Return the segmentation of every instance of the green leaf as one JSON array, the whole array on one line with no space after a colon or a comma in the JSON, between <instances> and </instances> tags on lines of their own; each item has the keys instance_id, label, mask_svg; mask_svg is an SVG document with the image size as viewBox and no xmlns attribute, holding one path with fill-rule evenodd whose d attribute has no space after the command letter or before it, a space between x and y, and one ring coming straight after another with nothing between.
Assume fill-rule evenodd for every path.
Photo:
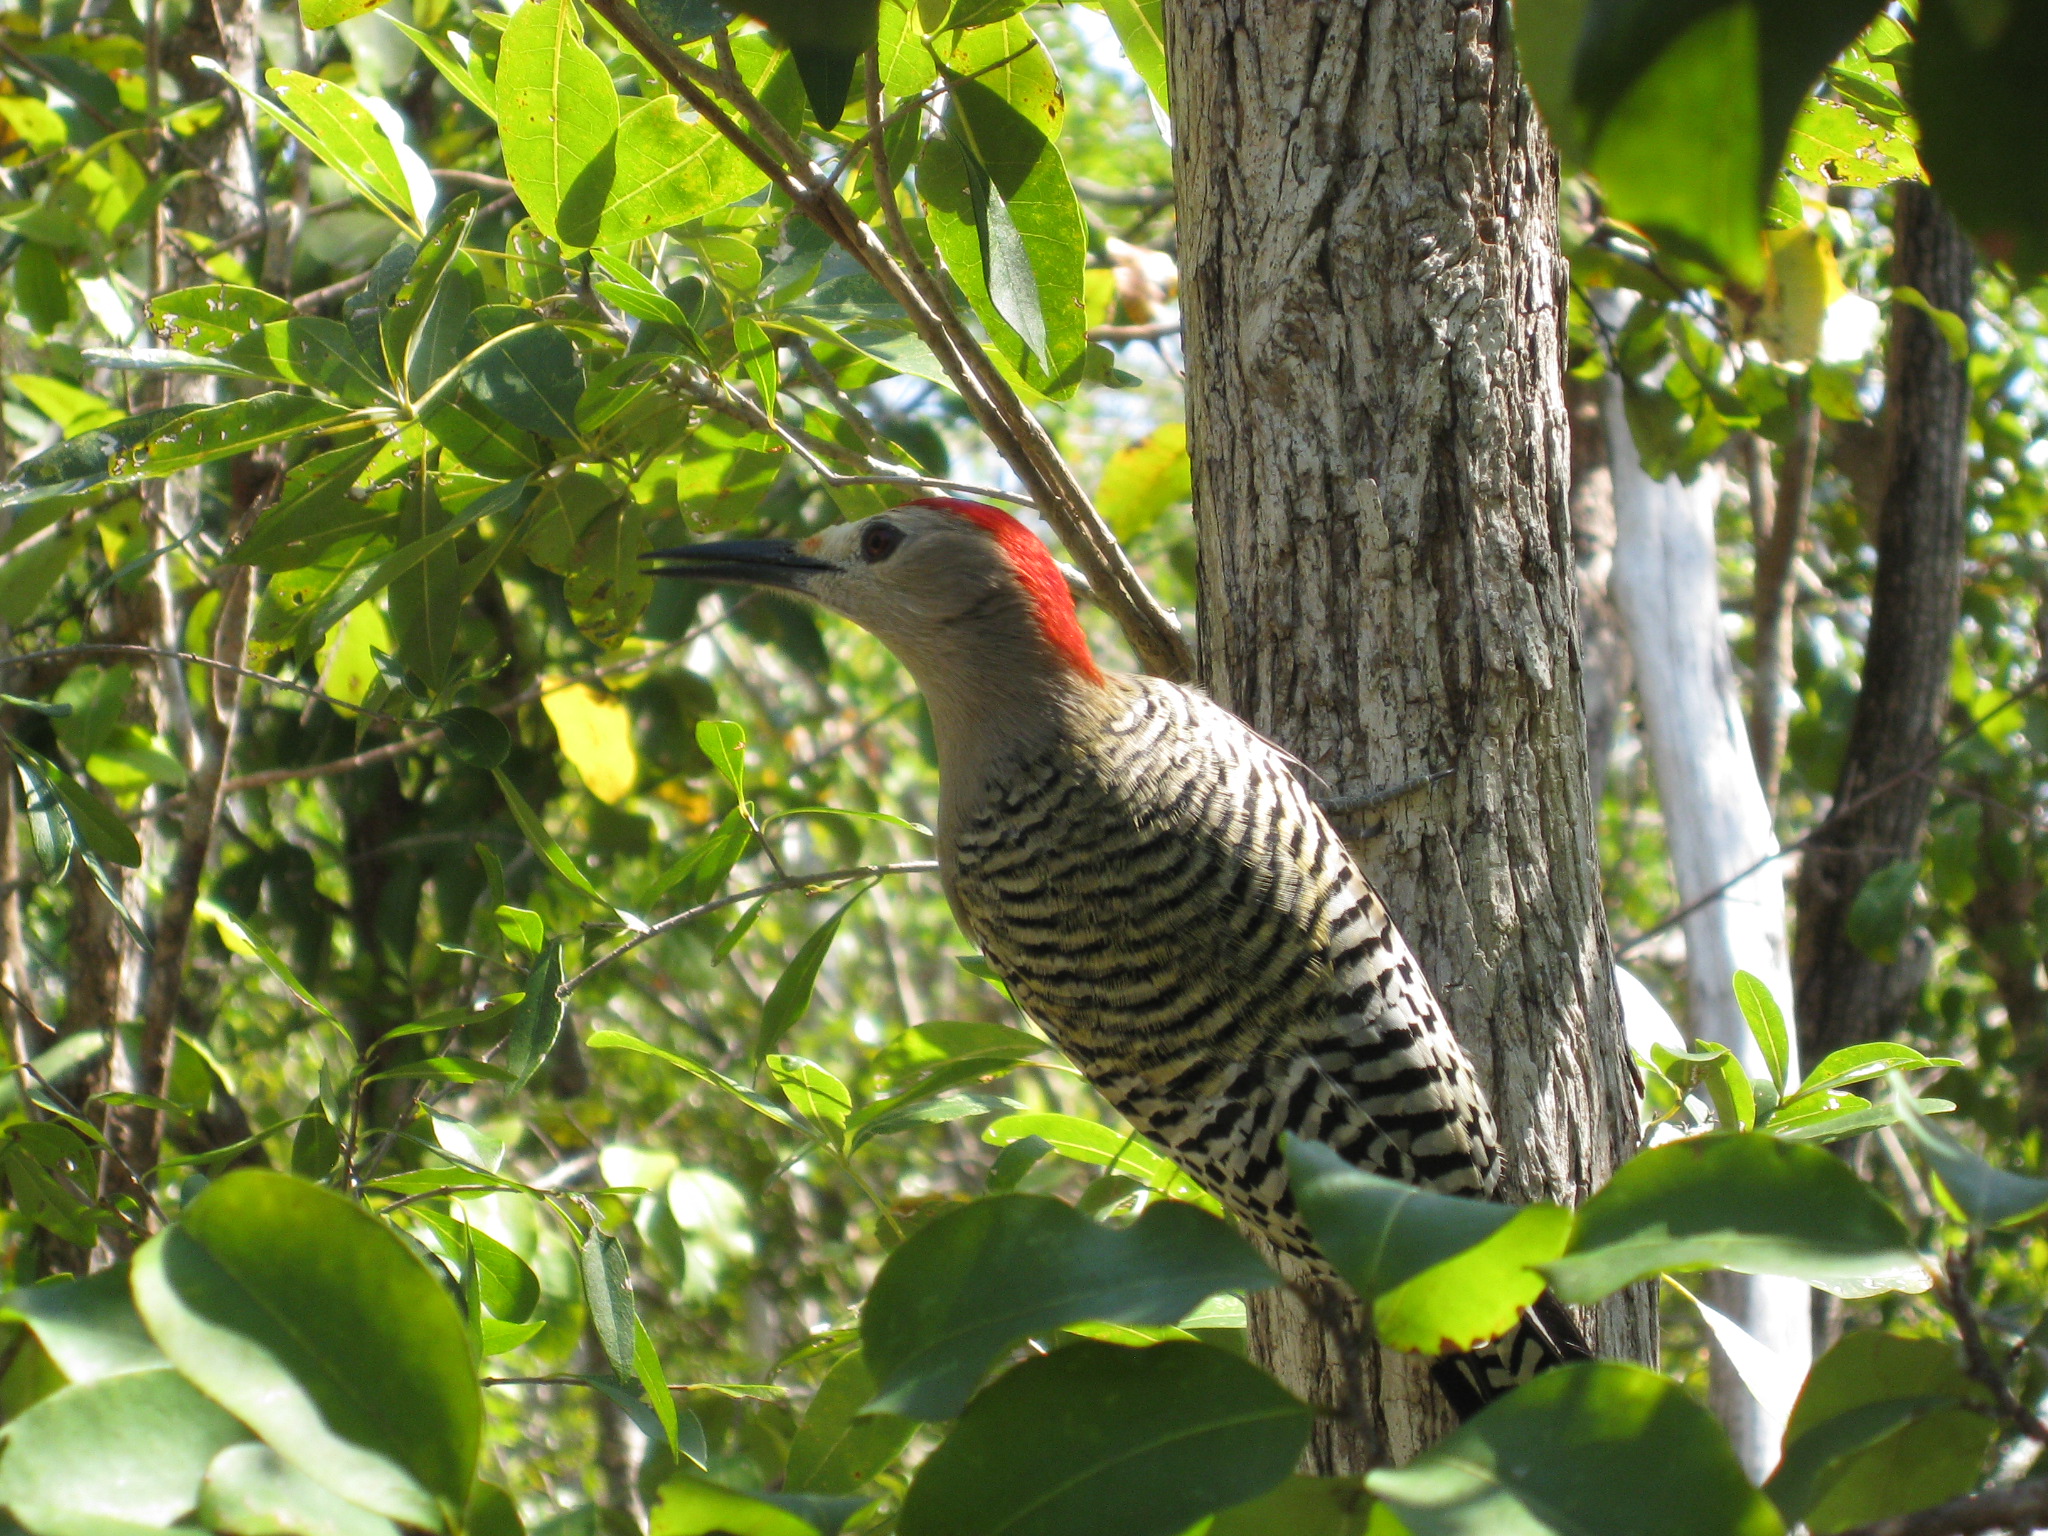
<instances>
[{"instance_id":1,"label":"green leaf","mask_svg":"<svg viewBox=\"0 0 2048 1536\"><path fill-rule=\"evenodd\" d=\"M513 1250L488 1233L456 1217L441 1214L426 1205L411 1207L412 1212L432 1227L445 1243L447 1252L459 1252L466 1244L475 1255L480 1301L492 1316L508 1323L521 1324L531 1317L541 1298L540 1284L532 1268Z\"/></svg>"},{"instance_id":2,"label":"green leaf","mask_svg":"<svg viewBox=\"0 0 2048 1536\"><path fill-rule=\"evenodd\" d=\"M564 586L572 620L586 637L604 649L616 649L631 635L652 598L655 582L645 571L640 557L651 547L641 510L629 499L616 499L590 522L577 547Z\"/></svg>"},{"instance_id":3,"label":"green leaf","mask_svg":"<svg viewBox=\"0 0 2048 1536\"><path fill-rule=\"evenodd\" d=\"M804 1058L784 1055L769 1055L765 1063L772 1078L797 1111L816 1123L844 1129L851 1108L851 1095L844 1083L826 1069Z\"/></svg>"},{"instance_id":4,"label":"green leaf","mask_svg":"<svg viewBox=\"0 0 2048 1536\"><path fill-rule=\"evenodd\" d=\"M1735 995L1749 1029L1762 1054L1774 1085L1782 1095L1786 1086L1790 1057L1790 1037L1783 1014L1769 988L1761 979L1746 971L1738 970L1734 978Z\"/></svg>"},{"instance_id":5,"label":"green leaf","mask_svg":"<svg viewBox=\"0 0 2048 1536\"><path fill-rule=\"evenodd\" d=\"M981 1532L1017 1536L1173 1536L1206 1514L1244 1503L1283 1482L1306 1446L1313 1413L1245 1360L1203 1344L1172 1342L1137 1350L1085 1340L1017 1366L976 1397L948 1438L921 1465L904 1500L899 1527L904 1536Z\"/></svg>"},{"instance_id":6,"label":"green leaf","mask_svg":"<svg viewBox=\"0 0 2048 1536\"><path fill-rule=\"evenodd\" d=\"M364 360L348 328L340 322L316 317L297 316L265 325L234 340L217 352L219 357L254 376L304 386L354 407L393 402L381 376Z\"/></svg>"},{"instance_id":7,"label":"green leaf","mask_svg":"<svg viewBox=\"0 0 2048 1536\"><path fill-rule=\"evenodd\" d=\"M1220 1213L1220 1205L1177 1166L1130 1130L1116 1129L1074 1116L1052 1112L1010 1115L988 1127L983 1138L998 1147L1032 1136L1044 1138L1060 1154L1131 1176L1163 1196Z\"/></svg>"},{"instance_id":8,"label":"green leaf","mask_svg":"<svg viewBox=\"0 0 2048 1536\"><path fill-rule=\"evenodd\" d=\"M908 1442L915 1429L915 1420L895 1415L862 1411L877 1392L863 1353L857 1349L842 1356L822 1380L790 1444L783 1486L790 1491L826 1494L849 1494L891 1463Z\"/></svg>"},{"instance_id":9,"label":"green leaf","mask_svg":"<svg viewBox=\"0 0 2048 1536\"><path fill-rule=\"evenodd\" d=\"M114 426L91 430L16 464L0 483L0 511L14 511L46 500L79 494L114 477L130 477L139 471L131 459L134 447L198 407L182 405L139 413Z\"/></svg>"},{"instance_id":10,"label":"green leaf","mask_svg":"<svg viewBox=\"0 0 2048 1536\"><path fill-rule=\"evenodd\" d=\"M564 1017L565 1005L558 993L563 981L562 942L558 937L547 942L523 983L525 996L513 1016L506 1057L514 1086L523 1089L554 1048Z\"/></svg>"},{"instance_id":11,"label":"green leaf","mask_svg":"<svg viewBox=\"0 0 2048 1536\"><path fill-rule=\"evenodd\" d=\"M122 1264L79 1279L41 1284L0 1294L0 1319L23 1323L66 1381L75 1385L127 1373L162 1369L169 1364L148 1336L130 1298L127 1266Z\"/></svg>"},{"instance_id":12,"label":"green leaf","mask_svg":"<svg viewBox=\"0 0 2048 1536\"><path fill-rule=\"evenodd\" d=\"M612 189L619 125L619 97L611 76L601 59L583 42L576 9L565 0L536 0L515 12L503 38L496 79L502 150L507 170L530 217L547 237L573 249L596 244L602 212Z\"/></svg>"},{"instance_id":13,"label":"green leaf","mask_svg":"<svg viewBox=\"0 0 2048 1536\"><path fill-rule=\"evenodd\" d=\"M310 31L325 30L356 16L375 10L383 0L307 0L300 12L301 24Z\"/></svg>"},{"instance_id":14,"label":"green leaf","mask_svg":"<svg viewBox=\"0 0 2048 1536\"><path fill-rule=\"evenodd\" d=\"M1717 1133L1659 1146L1632 1159L1578 1212L1568 1256L1542 1267L1562 1301L1589 1305L1625 1285L1658 1273L1714 1268L1796 1277L1844 1296L1926 1287L1925 1271L1898 1216L1839 1159L1817 1148L1760 1133Z\"/></svg>"},{"instance_id":15,"label":"green leaf","mask_svg":"<svg viewBox=\"0 0 2048 1536\"><path fill-rule=\"evenodd\" d=\"M158 1369L114 1375L65 1387L34 1404L9 1424L4 1456L0 1458L0 1503L28 1530L60 1536L170 1526L194 1507L210 1460L225 1447L247 1437L247 1430L172 1369Z\"/></svg>"},{"instance_id":16,"label":"green leaf","mask_svg":"<svg viewBox=\"0 0 2048 1536\"><path fill-rule=\"evenodd\" d=\"M1432 1354L1466 1349L1507 1332L1546 1286L1536 1267L1562 1254L1572 1229L1571 1212L1548 1204L1520 1208L1431 1193L1354 1168L1325 1145L1289 1138L1286 1142L1291 1188L1324 1253L1373 1309L1374 1329L1393 1348Z\"/></svg>"},{"instance_id":17,"label":"green leaf","mask_svg":"<svg viewBox=\"0 0 2048 1536\"><path fill-rule=\"evenodd\" d=\"M214 923L224 943L234 952L258 959L298 1002L326 1018L335 1018L327 1006L301 982L289 966L267 942L249 928L237 915L207 898L201 898L197 905L198 914Z\"/></svg>"},{"instance_id":18,"label":"green leaf","mask_svg":"<svg viewBox=\"0 0 2048 1536\"><path fill-rule=\"evenodd\" d=\"M654 1057L720 1089L779 1125L794 1128L795 1123L783 1108L704 1064L618 1031L598 1030L592 1032L585 1042L588 1048L626 1050Z\"/></svg>"},{"instance_id":19,"label":"green leaf","mask_svg":"<svg viewBox=\"0 0 2048 1536\"><path fill-rule=\"evenodd\" d=\"M1835 0L1804 6L1672 6L1639 0L1592 6L1581 0L1522 0L1514 30L1525 76L1566 159L1595 170L1613 216L1646 228L1676 254L1707 258L1752 287L1761 286L1760 211L1783 157L1788 133L1822 70L1853 40L1879 8L1875 0Z\"/></svg>"},{"instance_id":20,"label":"green leaf","mask_svg":"<svg viewBox=\"0 0 2048 1536\"><path fill-rule=\"evenodd\" d=\"M710 760L722 779L743 802L745 798L744 780L746 735L744 728L736 722L719 720L700 720L695 727L694 733L698 746Z\"/></svg>"},{"instance_id":21,"label":"green leaf","mask_svg":"<svg viewBox=\"0 0 2048 1536\"><path fill-rule=\"evenodd\" d=\"M764 1498L736 1492L686 1475L664 1482L649 1520L649 1536L821 1536L818 1526Z\"/></svg>"},{"instance_id":22,"label":"green leaf","mask_svg":"<svg viewBox=\"0 0 2048 1536\"><path fill-rule=\"evenodd\" d=\"M117 813L62 768L14 740L8 743L22 777L32 837L45 870L61 873L76 845L82 842L95 856L132 869L141 863L139 842Z\"/></svg>"},{"instance_id":23,"label":"green leaf","mask_svg":"<svg viewBox=\"0 0 2048 1536\"><path fill-rule=\"evenodd\" d=\"M1087 345L1081 300L1086 239L1085 224L1056 144L1064 109L1057 76L1023 18L953 35L943 57L952 101L945 136L927 142L919 162L918 188L926 200L929 230L943 260L990 331L999 351L1034 389L1059 397L1073 393Z\"/></svg>"},{"instance_id":24,"label":"green leaf","mask_svg":"<svg viewBox=\"0 0 2048 1536\"><path fill-rule=\"evenodd\" d=\"M659 233L745 199L765 184L765 176L741 151L706 121L684 122L678 97L662 96L629 108L618 126L615 172L594 244L612 248Z\"/></svg>"},{"instance_id":25,"label":"green leaf","mask_svg":"<svg viewBox=\"0 0 2048 1536\"><path fill-rule=\"evenodd\" d=\"M1506 1395L1446 1439L1404 1467L1376 1469L1365 1478L1369 1492L1392 1507L1410 1536L1569 1536L1654 1530L1658 1536L1781 1536L1784 1528L1771 1504L1746 1479L1722 1429L1678 1384L1636 1365L1596 1361L1546 1372Z\"/></svg>"},{"instance_id":26,"label":"green leaf","mask_svg":"<svg viewBox=\"0 0 2048 1536\"><path fill-rule=\"evenodd\" d=\"M589 1319L615 1376L621 1383L635 1379L636 1329L638 1325L627 1260L620 1240L593 1223L580 1251L580 1266Z\"/></svg>"},{"instance_id":27,"label":"green leaf","mask_svg":"<svg viewBox=\"0 0 2048 1536\"><path fill-rule=\"evenodd\" d=\"M462 96L495 124L498 117L495 95L488 77L480 78L445 46L442 40L409 26L387 11L386 19L418 48L437 72Z\"/></svg>"},{"instance_id":28,"label":"green leaf","mask_svg":"<svg viewBox=\"0 0 2048 1536\"><path fill-rule=\"evenodd\" d=\"M1928 1058L1913 1047L1894 1043L1875 1042L1845 1048L1831 1053L1809 1072L1787 1104L1804 1097L1884 1075L1889 1071L1954 1067L1962 1064L1954 1058Z\"/></svg>"},{"instance_id":29,"label":"green leaf","mask_svg":"<svg viewBox=\"0 0 2048 1536\"><path fill-rule=\"evenodd\" d=\"M1113 24L1128 61L1164 110L1170 107L1163 29L1163 0L1104 0L1103 9Z\"/></svg>"},{"instance_id":30,"label":"green leaf","mask_svg":"<svg viewBox=\"0 0 2048 1536\"><path fill-rule=\"evenodd\" d=\"M754 1045L754 1061L763 1063L781 1040L807 1012L823 962L845 916L855 902L872 886L864 883L809 936L779 978L764 1003Z\"/></svg>"},{"instance_id":31,"label":"green leaf","mask_svg":"<svg viewBox=\"0 0 2048 1536\"><path fill-rule=\"evenodd\" d=\"M354 414L350 408L302 395L274 391L225 404L193 410L159 430L138 453L142 473L155 477L246 452L264 444L312 435L334 427Z\"/></svg>"},{"instance_id":32,"label":"green leaf","mask_svg":"<svg viewBox=\"0 0 2048 1536\"><path fill-rule=\"evenodd\" d=\"M2040 80L2048 62L2048 17L2037 4L1979 5L1966 0L1929 0L1920 11L1910 73L1911 106L1920 126L1919 153L1944 204L1990 255L2010 263L2025 281L2048 269L2048 169L2030 149L2045 130Z\"/></svg>"},{"instance_id":33,"label":"green leaf","mask_svg":"<svg viewBox=\"0 0 2048 1536\"><path fill-rule=\"evenodd\" d=\"M208 1467L196 1514L204 1528L240 1536L271 1536L275 1533L291 1533L295 1536L398 1536L397 1527L390 1521L343 1498L299 1472L267 1446L247 1441L223 1449Z\"/></svg>"},{"instance_id":34,"label":"green leaf","mask_svg":"<svg viewBox=\"0 0 2048 1536\"><path fill-rule=\"evenodd\" d=\"M1844 933L1856 946L1881 964L1894 964L1912 924L1919 873L1918 859L1904 859L1890 863L1871 874L1857 892L1844 923Z\"/></svg>"},{"instance_id":35,"label":"green leaf","mask_svg":"<svg viewBox=\"0 0 2048 1536\"><path fill-rule=\"evenodd\" d=\"M296 313L291 301L263 290L224 283L212 283L155 296L147 302L147 321L169 347L189 347L204 353L218 353L240 336L251 333L266 324L293 318Z\"/></svg>"},{"instance_id":36,"label":"green leaf","mask_svg":"<svg viewBox=\"0 0 2048 1536\"><path fill-rule=\"evenodd\" d=\"M332 1171L341 1151L340 1133L328 1119L316 1098L310 1103L294 1134L290 1161L291 1171L300 1178L319 1183Z\"/></svg>"},{"instance_id":37,"label":"green leaf","mask_svg":"<svg viewBox=\"0 0 2048 1536\"><path fill-rule=\"evenodd\" d=\"M326 452L295 467L288 473L278 501L225 557L231 563L251 564L268 571L293 570L312 563L341 541L384 529L393 519L390 511L353 498L350 494L362 472L384 447L380 440Z\"/></svg>"},{"instance_id":38,"label":"green leaf","mask_svg":"<svg viewBox=\"0 0 2048 1536\"><path fill-rule=\"evenodd\" d=\"M1275 1283L1271 1273L1220 1220L1178 1202L1156 1202L1125 1230L1100 1226L1057 1199L1027 1195L1004 1195L976 1201L922 1226L888 1257L872 1288L861 1321L864 1357L881 1387L870 1408L925 1420L956 1415L992 1362L1021 1338L1051 1332L1071 1322L1101 1321L1148 1327L1175 1323L1200 1301L1218 1291L1259 1290Z\"/></svg>"},{"instance_id":39,"label":"green leaf","mask_svg":"<svg viewBox=\"0 0 2048 1536\"><path fill-rule=\"evenodd\" d=\"M633 1363L635 1376L659 1426L671 1457L680 1462L683 1453L680 1442L678 1416L673 1396L667 1385L658 1354L645 1325L635 1316L633 1323Z\"/></svg>"},{"instance_id":40,"label":"green leaf","mask_svg":"<svg viewBox=\"0 0 2048 1536\"><path fill-rule=\"evenodd\" d=\"M1925 1117L1905 1090L1901 1078L1892 1077L1892 1102L1912 1143L1936 1175L1949 1202L1971 1226L1996 1227L2020 1223L2048 1209L2048 1180L2016 1174L1991 1166Z\"/></svg>"},{"instance_id":41,"label":"green leaf","mask_svg":"<svg viewBox=\"0 0 2048 1536\"><path fill-rule=\"evenodd\" d=\"M280 1174L241 1168L212 1183L173 1225L137 1252L132 1276L135 1301L153 1338L183 1374L256 1431L282 1458L322 1486L401 1523L438 1531L466 1504L477 1456L482 1408L461 1316L441 1284L387 1226L344 1197Z\"/></svg>"},{"instance_id":42,"label":"green leaf","mask_svg":"<svg viewBox=\"0 0 2048 1536\"><path fill-rule=\"evenodd\" d=\"M253 96L266 110L337 173L350 187L404 227L419 232L431 211L432 185L416 190L395 143L374 111L352 91L334 82L293 71L272 69L264 77L287 110L282 112Z\"/></svg>"},{"instance_id":43,"label":"green leaf","mask_svg":"<svg viewBox=\"0 0 2048 1536\"><path fill-rule=\"evenodd\" d=\"M473 1058L453 1056L429 1056L371 1075L363 1080L368 1083L390 1080L414 1080L463 1084L482 1082L512 1082L513 1074L505 1068Z\"/></svg>"},{"instance_id":44,"label":"green leaf","mask_svg":"<svg viewBox=\"0 0 2048 1536\"><path fill-rule=\"evenodd\" d=\"M838 126L848 100L860 56L877 41L879 0L842 0L837 4L821 6L810 0L740 0L735 8L764 22L792 52L818 127L827 133Z\"/></svg>"},{"instance_id":45,"label":"green leaf","mask_svg":"<svg viewBox=\"0 0 2048 1536\"><path fill-rule=\"evenodd\" d=\"M575 414L584 386L581 357L565 332L555 326L538 325L510 332L476 353L463 367L460 377L477 401L513 425L545 436L572 442L576 440ZM536 4L553 5L560 0L536 0Z\"/></svg>"},{"instance_id":46,"label":"green leaf","mask_svg":"<svg viewBox=\"0 0 2048 1536\"><path fill-rule=\"evenodd\" d=\"M1983 1410L1988 1394L1959 1367L1950 1344L1933 1338L1907 1339L1873 1330L1848 1333L1812 1367L1786 1427L1784 1457L1764 1487L1789 1524L1803 1521L1817 1536L1911 1512L1968 1492L1996 1433L1996 1422Z\"/></svg>"},{"instance_id":47,"label":"green leaf","mask_svg":"<svg viewBox=\"0 0 2048 1536\"><path fill-rule=\"evenodd\" d=\"M441 506L433 480L423 475L417 483L407 487L396 524L396 538L401 549L421 548L421 555L391 576L387 589L387 607L395 654L405 669L424 683L430 695L439 695L453 657L459 609L464 596L460 563L450 530L457 524Z\"/></svg>"},{"instance_id":48,"label":"green leaf","mask_svg":"<svg viewBox=\"0 0 2048 1536\"><path fill-rule=\"evenodd\" d=\"M498 716L486 710L464 706L449 711L435 718L434 723L444 734L449 754L468 766L488 770L500 768L509 756L511 745L510 731Z\"/></svg>"},{"instance_id":49,"label":"green leaf","mask_svg":"<svg viewBox=\"0 0 2048 1536\"><path fill-rule=\"evenodd\" d=\"M1204 1536L1366 1536L1371 1517L1372 1501L1358 1478L1318 1477L1296 1475L1258 1499L1217 1513Z\"/></svg>"},{"instance_id":50,"label":"green leaf","mask_svg":"<svg viewBox=\"0 0 2048 1536\"><path fill-rule=\"evenodd\" d=\"M502 769L492 769L492 773L515 819L535 851L555 874L574 889L603 905L610 905L551 835Z\"/></svg>"}]
</instances>

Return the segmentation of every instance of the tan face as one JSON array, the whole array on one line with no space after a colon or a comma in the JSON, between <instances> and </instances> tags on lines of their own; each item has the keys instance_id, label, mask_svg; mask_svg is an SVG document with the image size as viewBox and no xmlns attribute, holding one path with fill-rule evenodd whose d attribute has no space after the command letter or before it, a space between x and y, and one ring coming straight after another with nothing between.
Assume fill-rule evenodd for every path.
<instances>
[{"instance_id":1,"label":"tan face","mask_svg":"<svg viewBox=\"0 0 2048 1536\"><path fill-rule=\"evenodd\" d=\"M915 650L944 642L953 626L986 614L990 608L1022 603L1015 575L993 538L981 528L940 510L905 506L862 520L833 527L797 543L796 550L830 567L803 573L796 588L828 609L847 617L896 648Z\"/></svg>"}]
</instances>

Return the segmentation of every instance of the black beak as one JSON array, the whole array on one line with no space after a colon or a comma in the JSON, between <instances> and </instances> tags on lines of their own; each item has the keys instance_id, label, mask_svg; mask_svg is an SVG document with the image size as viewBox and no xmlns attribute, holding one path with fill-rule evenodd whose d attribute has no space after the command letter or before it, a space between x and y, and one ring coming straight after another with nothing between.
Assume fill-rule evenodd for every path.
<instances>
[{"instance_id":1,"label":"black beak","mask_svg":"<svg viewBox=\"0 0 2048 1536\"><path fill-rule=\"evenodd\" d=\"M803 591L806 575L837 569L832 563L801 553L791 540L735 540L652 550L642 556L647 574L691 579L706 582L727 582Z\"/></svg>"}]
</instances>

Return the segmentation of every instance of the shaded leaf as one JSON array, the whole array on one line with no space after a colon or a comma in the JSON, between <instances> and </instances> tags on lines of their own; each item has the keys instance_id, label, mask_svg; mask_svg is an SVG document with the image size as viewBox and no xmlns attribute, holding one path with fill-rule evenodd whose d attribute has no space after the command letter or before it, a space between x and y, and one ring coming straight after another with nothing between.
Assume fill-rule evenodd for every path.
<instances>
[{"instance_id":1,"label":"shaded leaf","mask_svg":"<svg viewBox=\"0 0 2048 1536\"><path fill-rule=\"evenodd\" d=\"M975 1398L952 1433L920 1466L901 1509L902 1536L957 1536L999 1532L1006 1536L1173 1536L1204 1515L1244 1503L1284 1481L1306 1445L1313 1412L1244 1360L1200 1343L1170 1342L1138 1350L1084 1340L1017 1366Z\"/></svg>"},{"instance_id":2,"label":"shaded leaf","mask_svg":"<svg viewBox=\"0 0 2048 1536\"><path fill-rule=\"evenodd\" d=\"M1083 1320L1142 1326L1174 1324L1198 1302L1219 1291L1262 1289L1276 1282L1268 1270L1220 1220L1178 1202L1154 1203L1126 1230L1100 1226L1057 1199L1006 1194L977 1201L937 1218L911 1235L885 1262L862 1312L863 1351L880 1388L870 1407L926 1420L956 1415L991 1363L1019 1339Z\"/></svg>"},{"instance_id":3,"label":"shaded leaf","mask_svg":"<svg viewBox=\"0 0 2048 1536\"><path fill-rule=\"evenodd\" d=\"M862 1351L854 1350L841 1357L822 1380L790 1444L784 1486L791 1492L841 1494L853 1492L896 1458L914 1432L915 1420L890 1414L862 1412L876 1391Z\"/></svg>"},{"instance_id":4,"label":"shaded leaf","mask_svg":"<svg viewBox=\"0 0 2048 1536\"><path fill-rule=\"evenodd\" d=\"M1971 1225L1994 1227L2020 1222L2048 1209L2048 1180L2016 1174L1991 1166L1925 1117L1903 1088L1902 1079L1892 1077L1892 1101L1913 1145L1939 1178L1941 1191Z\"/></svg>"}]
</instances>

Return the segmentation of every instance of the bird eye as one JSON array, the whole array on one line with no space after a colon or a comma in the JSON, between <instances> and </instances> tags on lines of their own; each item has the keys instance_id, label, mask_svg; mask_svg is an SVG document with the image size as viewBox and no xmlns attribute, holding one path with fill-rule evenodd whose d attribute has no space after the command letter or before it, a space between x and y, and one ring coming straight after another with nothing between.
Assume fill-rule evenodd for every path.
<instances>
[{"instance_id":1,"label":"bird eye","mask_svg":"<svg viewBox=\"0 0 2048 1536\"><path fill-rule=\"evenodd\" d=\"M902 543L905 535L899 527L888 522L876 521L870 523L863 532L860 543L860 555L866 563L878 563L888 558Z\"/></svg>"}]
</instances>

